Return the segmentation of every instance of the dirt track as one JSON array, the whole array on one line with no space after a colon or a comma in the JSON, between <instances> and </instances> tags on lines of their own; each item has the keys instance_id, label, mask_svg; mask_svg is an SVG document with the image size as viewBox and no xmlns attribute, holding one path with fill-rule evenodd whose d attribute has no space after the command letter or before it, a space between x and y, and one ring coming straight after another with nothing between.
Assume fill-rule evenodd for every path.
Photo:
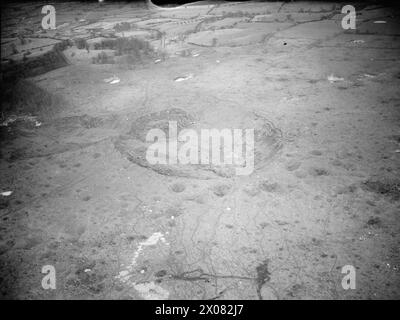
<instances>
[{"instance_id":1,"label":"dirt track","mask_svg":"<svg viewBox=\"0 0 400 320\"><path fill-rule=\"evenodd\" d=\"M92 43L90 50L69 46L63 52L69 65L28 79L65 102L51 116L39 114L37 127L27 120L1 126L0 191L14 191L10 196L0 196L1 233L0 244L2 298L35 299L158 299L400 299L400 179L399 12L392 8L368 6L358 10L357 30L342 30L340 6L333 3L247 3L159 11L123 4L87 5L76 3L56 4L58 29L42 33L39 27L42 14L30 9L32 34L59 41L81 37ZM260 157L251 176L231 176L223 171L193 167L157 168L147 165L139 153L128 153L130 147L141 146L141 139L156 118L160 121L175 120L196 128L268 128L268 133L259 140L255 152ZM95 50L94 43L121 22L134 23L130 35L142 37L163 54L140 63L127 64L105 49ZM42 290L43 265L54 265L57 273L57 290ZM356 290L344 290L341 286L343 265L356 266ZM92 63L102 50L115 58L114 63ZM11 25L5 31L12 40L22 24ZM114 75L121 80L112 85L104 81ZM178 82L173 79L190 74L190 79ZM330 74L341 79L328 81Z\"/></svg>"}]
</instances>

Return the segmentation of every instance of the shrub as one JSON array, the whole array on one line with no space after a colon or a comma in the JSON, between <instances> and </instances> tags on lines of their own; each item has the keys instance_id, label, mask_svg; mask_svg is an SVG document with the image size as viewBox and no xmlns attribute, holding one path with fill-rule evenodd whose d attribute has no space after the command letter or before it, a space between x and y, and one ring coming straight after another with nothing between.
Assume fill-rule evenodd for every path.
<instances>
[{"instance_id":1,"label":"shrub","mask_svg":"<svg viewBox=\"0 0 400 320\"><path fill-rule=\"evenodd\" d=\"M120 22L122 23L118 23L114 26L114 30L117 32L120 32L127 31L131 30L132 27L130 23L126 22Z\"/></svg>"},{"instance_id":2,"label":"shrub","mask_svg":"<svg viewBox=\"0 0 400 320\"><path fill-rule=\"evenodd\" d=\"M114 62L114 61L113 57L109 56L103 51L97 55L97 57L92 57L92 62L95 64L113 64Z\"/></svg>"},{"instance_id":3,"label":"shrub","mask_svg":"<svg viewBox=\"0 0 400 320\"><path fill-rule=\"evenodd\" d=\"M81 38L76 38L74 41L77 48L80 49L87 49L89 47L87 41L85 39Z\"/></svg>"},{"instance_id":4,"label":"shrub","mask_svg":"<svg viewBox=\"0 0 400 320\"><path fill-rule=\"evenodd\" d=\"M148 41L140 38L128 37L121 37L123 38L111 39L106 39L99 43L95 44L95 50L104 49L108 49L115 50L115 56L127 55L126 59L122 59L119 61L124 61L129 64L135 63L140 61L142 62L146 59L156 57L156 53ZM93 63L114 63L114 61L107 60L102 52L98 57L93 58Z\"/></svg>"},{"instance_id":5,"label":"shrub","mask_svg":"<svg viewBox=\"0 0 400 320\"><path fill-rule=\"evenodd\" d=\"M99 43L95 43L94 45L94 49L97 50L104 49L109 49L114 50L116 49L116 45L117 41L116 39L107 39L103 40Z\"/></svg>"},{"instance_id":6,"label":"shrub","mask_svg":"<svg viewBox=\"0 0 400 320\"><path fill-rule=\"evenodd\" d=\"M117 55L128 54L133 54L138 55L142 52L148 55L149 55L153 53L153 49L148 41L138 38L118 38L116 44Z\"/></svg>"}]
</instances>

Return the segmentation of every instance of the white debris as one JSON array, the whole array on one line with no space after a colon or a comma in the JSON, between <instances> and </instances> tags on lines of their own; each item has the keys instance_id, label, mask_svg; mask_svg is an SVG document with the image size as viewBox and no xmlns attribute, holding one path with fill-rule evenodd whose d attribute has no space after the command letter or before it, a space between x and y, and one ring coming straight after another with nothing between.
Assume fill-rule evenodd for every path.
<instances>
[{"instance_id":1,"label":"white debris","mask_svg":"<svg viewBox=\"0 0 400 320\"><path fill-rule=\"evenodd\" d=\"M197 53L193 53L192 56L195 57L199 56L201 54Z\"/></svg>"},{"instance_id":2,"label":"white debris","mask_svg":"<svg viewBox=\"0 0 400 320\"><path fill-rule=\"evenodd\" d=\"M14 192L12 191L3 191L5 192L1 192L0 194L3 196L9 196Z\"/></svg>"},{"instance_id":3,"label":"white debris","mask_svg":"<svg viewBox=\"0 0 400 320\"><path fill-rule=\"evenodd\" d=\"M91 269L85 269L84 272L86 273L91 272Z\"/></svg>"},{"instance_id":4,"label":"white debris","mask_svg":"<svg viewBox=\"0 0 400 320\"><path fill-rule=\"evenodd\" d=\"M161 241L164 243L166 243L166 241L162 233L158 232L157 232L152 235L146 240L140 243L139 246L139 247L155 245L156 244L160 241Z\"/></svg>"},{"instance_id":5,"label":"white debris","mask_svg":"<svg viewBox=\"0 0 400 320\"><path fill-rule=\"evenodd\" d=\"M175 82L179 82L187 80L193 78L193 76L194 75L190 74L185 76L175 78L174 80Z\"/></svg>"},{"instance_id":6,"label":"white debris","mask_svg":"<svg viewBox=\"0 0 400 320\"><path fill-rule=\"evenodd\" d=\"M153 62L157 63L161 62L161 59L157 59Z\"/></svg>"},{"instance_id":7,"label":"white debris","mask_svg":"<svg viewBox=\"0 0 400 320\"><path fill-rule=\"evenodd\" d=\"M216 63L220 63L220 60L216 60Z\"/></svg>"},{"instance_id":8,"label":"white debris","mask_svg":"<svg viewBox=\"0 0 400 320\"><path fill-rule=\"evenodd\" d=\"M366 78L372 79L377 77L374 75L368 74L366 73L361 75L356 79L361 80L362 80Z\"/></svg>"},{"instance_id":9,"label":"white debris","mask_svg":"<svg viewBox=\"0 0 400 320\"><path fill-rule=\"evenodd\" d=\"M152 234L149 238L142 242L140 242L134 254L130 264L127 266L125 270L119 272L119 273L120 274L115 277L123 282L127 282L130 278L131 277L130 273L134 271L134 267L136 264L136 262L144 248L143 247L156 245L160 240L164 245L169 245L169 244L165 239L164 235L159 232L155 232L157 233Z\"/></svg>"},{"instance_id":10,"label":"white debris","mask_svg":"<svg viewBox=\"0 0 400 320\"><path fill-rule=\"evenodd\" d=\"M104 82L111 84L115 84L120 82L120 79L114 75L112 77L105 79L104 78Z\"/></svg>"},{"instance_id":11,"label":"white debris","mask_svg":"<svg viewBox=\"0 0 400 320\"><path fill-rule=\"evenodd\" d=\"M329 78L327 78L330 83L338 82L340 81L344 81L344 78L334 76L333 74L332 74L327 77Z\"/></svg>"},{"instance_id":12,"label":"white debris","mask_svg":"<svg viewBox=\"0 0 400 320\"><path fill-rule=\"evenodd\" d=\"M386 22L387 21L379 20L378 21L374 21L375 24L385 24Z\"/></svg>"},{"instance_id":13,"label":"white debris","mask_svg":"<svg viewBox=\"0 0 400 320\"><path fill-rule=\"evenodd\" d=\"M160 286L156 285L153 281L151 282L136 284L135 283L134 287L140 294L145 300L164 300L168 299L169 295L169 292Z\"/></svg>"},{"instance_id":14,"label":"white debris","mask_svg":"<svg viewBox=\"0 0 400 320\"><path fill-rule=\"evenodd\" d=\"M380 75L375 75L364 73L366 74L361 75L356 79L361 80L362 80L366 78L371 79L373 79L377 77L378 76Z\"/></svg>"},{"instance_id":15,"label":"white debris","mask_svg":"<svg viewBox=\"0 0 400 320\"><path fill-rule=\"evenodd\" d=\"M353 40L352 42L355 44L360 44L365 43L365 41L363 40L358 39L360 40Z\"/></svg>"},{"instance_id":16,"label":"white debris","mask_svg":"<svg viewBox=\"0 0 400 320\"><path fill-rule=\"evenodd\" d=\"M131 275L130 276L130 271L128 270L123 270L119 272L118 276L115 277L120 280L120 281L125 283L126 282L130 279Z\"/></svg>"},{"instance_id":17,"label":"white debris","mask_svg":"<svg viewBox=\"0 0 400 320\"><path fill-rule=\"evenodd\" d=\"M115 79L111 81L110 84L116 84L120 82L120 79Z\"/></svg>"}]
</instances>

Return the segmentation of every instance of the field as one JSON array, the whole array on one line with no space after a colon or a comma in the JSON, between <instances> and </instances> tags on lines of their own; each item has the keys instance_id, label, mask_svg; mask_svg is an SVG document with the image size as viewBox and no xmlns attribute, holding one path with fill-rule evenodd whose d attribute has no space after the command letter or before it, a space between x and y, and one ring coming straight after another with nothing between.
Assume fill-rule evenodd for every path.
<instances>
[{"instance_id":1,"label":"field","mask_svg":"<svg viewBox=\"0 0 400 320\"><path fill-rule=\"evenodd\" d=\"M400 299L400 11L396 8L374 4L354 5L357 13L356 29L343 30L341 4L330 2L293 2L199 3L174 9L150 8L145 4L80 2L56 2L56 29L42 30L42 4L3 4L1 15L2 99L0 126L0 294L3 299L373 299ZM230 166L196 165L154 165L145 160L146 134L153 128L166 129L170 121L176 121L179 129L255 129L255 170L249 175L235 175ZM47 265L55 267L57 289L44 290L42 268ZM342 286L343 266L354 266L356 288L347 290Z\"/></svg>"}]
</instances>

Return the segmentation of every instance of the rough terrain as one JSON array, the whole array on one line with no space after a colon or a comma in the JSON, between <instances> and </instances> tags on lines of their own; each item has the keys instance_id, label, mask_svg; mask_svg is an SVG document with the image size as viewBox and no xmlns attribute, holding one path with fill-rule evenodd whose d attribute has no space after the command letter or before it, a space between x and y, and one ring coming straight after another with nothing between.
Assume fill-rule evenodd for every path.
<instances>
[{"instance_id":1,"label":"rough terrain","mask_svg":"<svg viewBox=\"0 0 400 320\"><path fill-rule=\"evenodd\" d=\"M0 290L3 298L33 299L400 299L400 129L400 40L398 9L377 5L357 6L357 30L343 30L341 5L333 3L279 2L221 3L213 7L200 5L172 10L150 10L145 6L115 3L101 5L78 3L56 3L57 30L41 30L41 5L9 6L2 9L2 82L7 85L22 75L25 79L10 89L15 95L9 99L21 109L4 109L0 131L0 192L12 191L12 195L0 196ZM177 120L183 127L206 128L255 128L260 134L256 140L257 166L251 176L234 176L219 168L149 166L143 156L143 138L153 125L164 127L168 120ZM151 45L152 50L144 48L138 56L106 47L102 40L132 36L142 39ZM43 265L54 265L57 276L57 290L44 290L41 285ZM341 286L343 265L353 265L356 269L356 290L344 290ZM120 79L113 85L107 78ZM42 57L48 51L53 60ZM174 81L178 77L189 77L184 81ZM35 69L28 61L38 61Z\"/></svg>"}]
</instances>

